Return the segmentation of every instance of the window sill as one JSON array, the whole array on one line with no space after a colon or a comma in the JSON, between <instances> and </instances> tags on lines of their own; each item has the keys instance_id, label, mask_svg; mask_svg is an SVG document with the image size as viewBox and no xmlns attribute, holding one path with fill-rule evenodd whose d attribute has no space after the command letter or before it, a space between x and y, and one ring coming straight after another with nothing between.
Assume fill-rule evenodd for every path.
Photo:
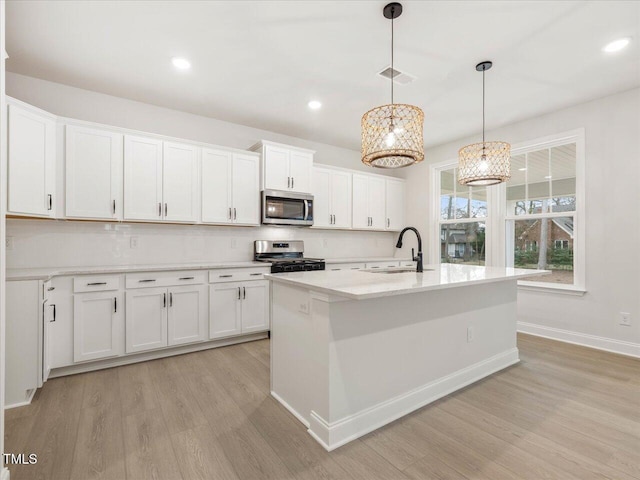
<instances>
[{"instance_id":1,"label":"window sill","mask_svg":"<svg viewBox=\"0 0 640 480\"><path fill-rule=\"evenodd\" d=\"M548 293L575 296L582 296L586 293L586 289L572 285L551 284L539 282L518 281L518 290Z\"/></svg>"}]
</instances>

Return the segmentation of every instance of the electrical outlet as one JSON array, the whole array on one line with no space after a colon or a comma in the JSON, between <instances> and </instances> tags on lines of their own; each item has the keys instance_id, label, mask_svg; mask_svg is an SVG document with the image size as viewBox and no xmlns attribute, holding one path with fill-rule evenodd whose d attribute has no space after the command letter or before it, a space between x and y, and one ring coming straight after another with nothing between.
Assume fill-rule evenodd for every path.
<instances>
[{"instance_id":1,"label":"electrical outlet","mask_svg":"<svg viewBox=\"0 0 640 480\"><path fill-rule=\"evenodd\" d=\"M138 237L136 236L131 236L130 239L130 248L132 249L136 249L138 246Z\"/></svg>"},{"instance_id":2,"label":"electrical outlet","mask_svg":"<svg viewBox=\"0 0 640 480\"><path fill-rule=\"evenodd\" d=\"M309 312L309 302L299 303L299 307L298 309L300 313L308 314Z\"/></svg>"},{"instance_id":3,"label":"electrical outlet","mask_svg":"<svg viewBox=\"0 0 640 480\"><path fill-rule=\"evenodd\" d=\"M5 239L5 244L6 250L13 250L14 244L13 237L9 236L8 235Z\"/></svg>"},{"instance_id":4,"label":"electrical outlet","mask_svg":"<svg viewBox=\"0 0 640 480\"><path fill-rule=\"evenodd\" d=\"M470 343L474 341L474 328L470 326L467 329L467 342Z\"/></svg>"},{"instance_id":5,"label":"electrical outlet","mask_svg":"<svg viewBox=\"0 0 640 480\"><path fill-rule=\"evenodd\" d=\"M619 312L619 324L625 326L631 326L631 314L628 312Z\"/></svg>"}]
</instances>

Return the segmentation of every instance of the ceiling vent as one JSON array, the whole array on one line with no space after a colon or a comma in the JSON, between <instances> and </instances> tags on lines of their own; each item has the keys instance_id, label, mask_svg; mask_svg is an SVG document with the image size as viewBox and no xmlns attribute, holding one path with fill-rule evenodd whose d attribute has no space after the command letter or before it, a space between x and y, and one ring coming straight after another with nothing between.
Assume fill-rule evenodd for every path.
<instances>
[{"instance_id":1,"label":"ceiling vent","mask_svg":"<svg viewBox=\"0 0 640 480\"><path fill-rule=\"evenodd\" d=\"M416 77L407 73L394 69L390 68L392 67L388 67L377 74L387 79L393 79L393 82L400 85L406 85L413 82L416 78Z\"/></svg>"}]
</instances>

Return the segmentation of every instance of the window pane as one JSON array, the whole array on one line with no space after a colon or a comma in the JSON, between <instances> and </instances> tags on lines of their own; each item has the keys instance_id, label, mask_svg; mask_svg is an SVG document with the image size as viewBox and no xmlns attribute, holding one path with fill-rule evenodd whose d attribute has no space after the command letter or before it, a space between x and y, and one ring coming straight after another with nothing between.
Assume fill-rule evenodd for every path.
<instances>
[{"instance_id":1,"label":"window pane","mask_svg":"<svg viewBox=\"0 0 640 480\"><path fill-rule=\"evenodd\" d=\"M470 201L469 195L470 187L462 185L456 184L456 196L455 203L456 209L455 214L455 218L468 218L469 216L470 205L471 199Z\"/></svg>"},{"instance_id":2,"label":"window pane","mask_svg":"<svg viewBox=\"0 0 640 480\"><path fill-rule=\"evenodd\" d=\"M527 209L527 213L531 214L548 213L550 205L549 199L551 188L551 171L550 166L549 149L527 153L527 194L528 198Z\"/></svg>"},{"instance_id":3,"label":"window pane","mask_svg":"<svg viewBox=\"0 0 640 480\"><path fill-rule=\"evenodd\" d=\"M552 199L551 204L552 211L558 212L569 211L575 211L576 175L576 144L568 144L561 146L551 148L551 175L552 177L551 190Z\"/></svg>"},{"instance_id":4,"label":"window pane","mask_svg":"<svg viewBox=\"0 0 640 480\"><path fill-rule=\"evenodd\" d=\"M485 265L485 222L471 222L469 223L461 223L441 225L441 263L457 263L469 265Z\"/></svg>"},{"instance_id":5,"label":"window pane","mask_svg":"<svg viewBox=\"0 0 640 480\"><path fill-rule=\"evenodd\" d=\"M526 159L525 155L516 155L511 157L511 178L507 184L507 215L519 215L526 214Z\"/></svg>"},{"instance_id":6,"label":"window pane","mask_svg":"<svg viewBox=\"0 0 640 480\"><path fill-rule=\"evenodd\" d=\"M487 192L486 188L471 187L471 217L474 218L487 217Z\"/></svg>"},{"instance_id":7,"label":"window pane","mask_svg":"<svg viewBox=\"0 0 640 480\"><path fill-rule=\"evenodd\" d=\"M514 267L519 268L542 269L551 270L552 274L531 279L532 281L565 284L574 284L573 272L574 268L573 259L573 217L559 217L557 218L546 218L531 220L514 220Z\"/></svg>"},{"instance_id":8,"label":"window pane","mask_svg":"<svg viewBox=\"0 0 640 480\"><path fill-rule=\"evenodd\" d=\"M450 219L454 218L455 207L454 203L455 199L454 178L454 170L440 171L440 186L441 194L440 199L441 219Z\"/></svg>"}]
</instances>

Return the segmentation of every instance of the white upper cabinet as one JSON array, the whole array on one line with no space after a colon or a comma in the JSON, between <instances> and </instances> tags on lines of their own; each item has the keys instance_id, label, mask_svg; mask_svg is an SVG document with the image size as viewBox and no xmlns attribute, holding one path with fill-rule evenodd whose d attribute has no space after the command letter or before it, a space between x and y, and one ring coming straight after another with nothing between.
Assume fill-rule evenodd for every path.
<instances>
[{"instance_id":1,"label":"white upper cabinet","mask_svg":"<svg viewBox=\"0 0 640 480\"><path fill-rule=\"evenodd\" d=\"M232 153L228 151L222 151L205 148L202 151L201 167L202 177L202 221L206 223L232 223L233 218L232 201L232 187L231 183L232 173Z\"/></svg>"},{"instance_id":2,"label":"white upper cabinet","mask_svg":"<svg viewBox=\"0 0 640 480\"><path fill-rule=\"evenodd\" d=\"M123 161L123 135L97 129L66 125L65 157L66 187L66 202L65 211L66 217L77 218L104 219L119 219L122 215L122 189L123 179L122 175Z\"/></svg>"},{"instance_id":3,"label":"white upper cabinet","mask_svg":"<svg viewBox=\"0 0 640 480\"><path fill-rule=\"evenodd\" d=\"M203 149L202 154L202 222L207 223L215 223L253 225L259 225L260 221L259 158L256 154L245 154L213 149Z\"/></svg>"},{"instance_id":4,"label":"white upper cabinet","mask_svg":"<svg viewBox=\"0 0 640 480\"><path fill-rule=\"evenodd\" d=\"M262 189L298 192L299 193L311 193L311 185L314 151L263 141L253 147L252 150L262 152Z\"/></svg>"},{"instance_id":5,"label":"white upper cabinet","mask_svg":"<svg viewBox=\"0 0 640 480\"><path fill-rule=\"evenodd\" d=\"M352 192L351 194L352 182L351 173L340 170L321 167L314 167L313 171L312 192L314 196L314 226L326 228L351 228L351 212Z\"/></svg>"},{"instance_id":6,"label":"white upper cabinet","mask_svg":"<svg viewBox=\"0 0 640 480\"><path fill-rule=\"evenodd\" d=\"M361 229L384 230L386 222L386 207L385 180L383 177L363 174L353 174L353 228Z\"/></svg>"},{"instance_id":7,"label":"white upper cabinet","mask_svg":"<svg viewBox=\"0 0 640 480\"><path fill-rule=\"evenodd\" d=\"M238 154L234 153L233 158L232 193L233 219L233 223L247 225L260 225L260 198L259 175L259 157L255 155L243 154Z\"/></svg>"},{"instance_id":8,"label":"white upper cabinet","mask_svg":"<svg viewBox=\"0 0 640 480\"><path fill-rule=\"evenodd\" d=\"M35 109L31 110L11 104L8 108L8 202L7 207L8 213L48 217L54 215L55 173L55 134L56 126L55 117Z\"/></svg>"},{"instance_id":9,"label":"white upper cabinet","mask_svg":"<svg viewBox=\"0 0 640 480\"><path fill-rule=\"evenodd\" d=\"M131 220L148 220L157 221L162 219L162 141L150 138L125 135L124 140L124 219Z\"/></svg>"},{"instance_id":10,"label":"white upper cabinet","mask_svg":"<svg viewBox=\"0 0 640 480\"><path fill-rule=\"evenodd\" d=\"M162 216L164 220L174 222L196 222L198 218L198 148L193 145L164 142L163 148L162 193L163 201Z\"/></svg>"},{"instance_id":11,"label":"white upper cabinet","mask_svg":"<svg viewBox=\"0 0 640 480\"><path fill-rule=\"evenodd\" d=\"M405 196L405 184L402 180L388 179L386 181L386 218L385 229L393 231L398 231L405 227L405 208L406 203Z\"/></svg>"}]
</instances>

